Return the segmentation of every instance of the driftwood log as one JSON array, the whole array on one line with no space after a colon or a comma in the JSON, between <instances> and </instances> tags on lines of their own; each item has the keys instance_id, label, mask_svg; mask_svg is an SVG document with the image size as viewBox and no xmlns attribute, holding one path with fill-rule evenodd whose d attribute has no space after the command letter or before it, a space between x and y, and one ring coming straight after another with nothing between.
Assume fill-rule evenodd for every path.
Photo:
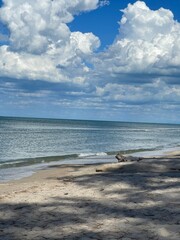
<instances>
[{"instance_id":1,"label":"driftwood log","mask_svg":"<svg viewBox=\"0 0 180 240\"><path fill-rule=\"evenodd\" d=\"M118 162L122 162L135 161L139 161L143 159L142 157L138 157L128 156L123 155L120 153L119 153L115 156L118 161Z\"/></svg>"},{"instance_id":2,"label":"driftwood log","mask_svg":"<svg viewBox=\"0 0 180 240\"><path fill-rule=\"evenodd\" d=\"M126 157L123 155L119 153L115 156L119 163L120 162L126 162L127 161L127 157Z\"/></svg>"}]
</instances>

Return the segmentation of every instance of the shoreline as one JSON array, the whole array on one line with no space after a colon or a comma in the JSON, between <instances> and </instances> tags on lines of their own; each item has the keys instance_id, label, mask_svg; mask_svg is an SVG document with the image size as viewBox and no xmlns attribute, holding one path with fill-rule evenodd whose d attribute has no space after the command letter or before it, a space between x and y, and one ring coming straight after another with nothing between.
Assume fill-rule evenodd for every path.
<instances>
[{"instance_id":1,"label":"shoreline","mask_svg":"<svg viewBox=\"0 0 180 240\"><path fill-rule=\"evenodd\" d=\"M38 172L46 170L54 166L64 166L85 165L103 164L108 163L113 163L117 162L117 161L114 156L115 155L107 155L103 156L88 156L90 157L76 159L66 160L53 161L48 163L33 164L33 165L19 167L15 167L0 169L0 183L7 183L5 182L20 180L27 177L30 177Z\"/></svg>"},{"instance_id":2,"label":"shoreline","mask_svg":"<svg viewBox=\"0 0 180 240\"><path fill-rule=\"evenodd\" d=\"M79 157L70 159L65 159L61 158L64 156L57 157L59 156L53 156L43 157L31 158L35 160L37 159L41 159L41 161L33 164L30 164L26 165L28 162L23 166L23 165L13 166L16 162L21 163L22 159L18 160L13 163L12 161L12 167L10 167L0 168L0 183L4 183L15 180L19 180L31 176L37 172L47 169L52 166L56 165L60 166L63 165L67 165L71 166L76 165L83 165L112 163L116 163L117 161L115 157L118 151L116 152L111 152L111 154L103 152L101 153L93 153L75 154L78 156L79 154ZM139 151L135 152L137 151L130 150L120 151L123 155L128 156L138 157L142 157L146 158L163 156L178 153L180 152L180 147L164 149L159 150ZM44 161L45 158L50 159L49 162ZM8 161L5 165L9 165Z\"/></svg>"},{"instance_id":3,"label":"shoreline","mask_svg":"<svg viewBox=\"0 0 180 240\"><path fill-rule=\"evenodd\" d=\"M27 239L90 239L126 239L179 240L180 236L180 232L179 228L180 222L179 208L180 196L180 150L161 157L145 158L138 162L134 161L130 162L98 164L90 165L55 165L33 174L32 176L21 179L0 184L0 239L22 240Z\"/></svg>"}]
</instances>

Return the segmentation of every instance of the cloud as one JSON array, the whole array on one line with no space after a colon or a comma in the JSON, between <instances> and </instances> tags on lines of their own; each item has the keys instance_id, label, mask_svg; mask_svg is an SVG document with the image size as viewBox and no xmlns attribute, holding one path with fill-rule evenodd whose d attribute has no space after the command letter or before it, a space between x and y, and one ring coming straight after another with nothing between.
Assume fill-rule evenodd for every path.
<instances>
[{"instance_id":1,"label":"cloud","mask_svg":"<svg viewBox=\"0 0 180 240\"><path fill-rule=\"evenodd\" d=\"M175 104L179 102L180 102L180 89L175 86L169 86L166 84L160 79L155 79L152 83L144 84L129 85L129 84L123 85L119 84L111 83L106 84L104 87L97 87L96 90L96 95L101 97L105 101L117 103L136 105L150 105L162 103L166 103L164 102Z\"/></svg>"},{"instance_id":2,"label":"cloud","mask_svg":"<svg viewBox=\"0 0 180 240\"><path fill-rule=\"evenodd\" d=\"M93 10L99 7L99 0L77 0L73 1L67 0L53 0L55 1L45 0L40 2L36 0L32 1L28 0L19 0L15 1L11 0L4 0L4 4L0 11L0 19L8 28L10 32L9 43L11 44L0 47L1 60L0 61L0 71L2 76L21 78L36 79L59 82L64 81L70 81L68 73L71 65L73 70L80 69L70 76L72 80L79 82L83 81L82 74L88 70L84 63L84 59L88 58L93 51L99 47L101 41L94 34L90 33L71 32L67 24L73 20L75 15L79 14L80 12ZM81 75L78 74L81 70Z\"/></svg>"},{"instance_id":3,"label":"cloud","mask_svg":"<svg viewBox=\"0 0 180 240\"><path fill-rule=\"evenodd\" d=\"M119 22L119 32L112 45L102 51L97 51L100 45L100 39L92 33L71 32L68 25L80 13L94 10L109 4L109 1L89 0L46 0L42 1L18 0L4 0L4 5L0 9L0 21L9 28L8 36L0 33L0 68L0 82L4 79L0 87L0 93L4 94L4 99L10 99L12 103L34 103L42 98L46 103L66 108L97 110L109 112L118 110L130 113L145 111L147 115L155 112L172 111L179 111L180 95L180 23L174 20L173 13L169 10L162 8L155 11L150 9L142 0L129 5L122 12L122 17ZM26 80L36 80L36 82ZM155 111L156 106L159 110Z\"/></svg>"},{"instance_id":4,"label":"cloud","mask_svg":"<svg viewBox=\"0 0 180 240\"><path fill-rule=\"evenodd\" d=\"M70 30L66 24L73 20L73 15L77 14L82 11L86 11L91 10L97 8L98 0L87 1L89 0L83 1L84 0L69 1L59 0L51 1L47 0L39 2L40 1L20 0L15 1L9 0L4 0L5 5L1 10L1 19L8 27L11 33L10 38L11 43L10 48L15 51L23 51L36 54L41 54L47 51L48 47L52 44L56 44L62 45L66 43L69 38L71 34Z\"/></svg>"},{"instance_id":5,"label":"cloud","mask_svg":"<svg viewBox=\"0 0 180 240\"><path fill-rule=\"evenodd\" d=\"M103 0L99 2L99 6L102 7L108 5L110 5L110 1L108 0Z\"/></svg>"},{"instance_id":6,"label":"cloud","mask_svg":"<svg viewBox=\"0 0 180 240\"><path fill-rule=\"evenodd\" d=\"M96 66L96 71L102 75L104 73L116 78L123 74L142 74L168 75L173 74L180 75L180 23L174 20L172 11L161 8L155 11L149 9L144 2L138 0L135 4L129 4L126 9L122 10L123 14L122 18L119 23L120 24L119 33L114 42L105 52L99 54L99 56L93 61Z\"/></svg>"},{"instance_id":7,"label":"cloud","mask_svg":"<svg viewBox=\"0 0 180 240\"><path fill-rule=\"evenodd\" d=\"M123 15L119 23L120 24L119 33L116 37L113 44L105 51L97 54L96 51L100 45L100 39L92 33L71 32L67 24L73 20L74 16L84 11L90 11L96 9L100 6L108 5L110 1L86 0L79 0L73 1L67 0L41 1L19 0L15 1L11 0L4 0L4 4L0 11L1 20L8 28L10 32L9 44L0 47L1 60L0 61L0 68L1 76L5 76L19 78L26 78L34 80L43 80L53 82L65 82L72 81L78 84L82 84L93 77L100 79L112 78L120 79L119 81L129 80L130 74L132 79L138 75L165 75L169 75L180 76L180 23L174 20L172 11L161 8L155 11L149 9L144 2L138 1L133 4L129 4L126 9L122 10ZM94 71L88 66L93 66Z\"/></svg>"},{"instance_id":8,"label":"cloud","mask_svg":"<svg viewBox=\"0 0 180 240\"><path fill-rule=\"evenodd\" d=\"M96 89L93 93L102 100L102 104L111 106L112 109L121 111L118 115L125 112L125 109L129 109L137 120L141 120L140 116L144 115L145 119L151 121L159 119L163 120L164 117L178 119L179 114L180 92L180 83L179 79L180 75L180 23L175 21L171 11L161 8L155 11L149 9L143 1L137 1L136 3L128 5L126 9L122 10L123 14L119 24L119 33L116 37L113 44L105 51L97 54L93 59L94 69L94 77L96 80ZM166 115L168 111L171 111L171 116Z\"/></svg>"}]
</instances>

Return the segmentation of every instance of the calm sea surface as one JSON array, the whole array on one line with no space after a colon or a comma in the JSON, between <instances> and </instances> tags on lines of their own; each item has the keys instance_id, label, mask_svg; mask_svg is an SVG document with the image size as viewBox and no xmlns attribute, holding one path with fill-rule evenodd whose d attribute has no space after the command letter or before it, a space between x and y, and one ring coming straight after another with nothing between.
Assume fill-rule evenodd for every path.
<instances>
[{"instance_id":1,"label":"calm sea surface","mask_svg":"<svg viewBox=\"0 0 180 240\"><path fill-rule=\"evenodd\" d=\"M32 165L40 166L54 161L58 162L69 161L77 163L77 160L86 161L87 159L90 161L98 159L104 159L108 160L108 156L112 158L116 152L133 153L137 152L161 150L168 148L176 148L180 147L180 125L158 124L133 123L117 122L93 121L65 120L43 119L21 118L10 118L0 117L0 180L5 178L6 173L9 171L10 175L21 171L26 166L26 173L28 168L32 168Z\"/></svg>"}]
</instances>

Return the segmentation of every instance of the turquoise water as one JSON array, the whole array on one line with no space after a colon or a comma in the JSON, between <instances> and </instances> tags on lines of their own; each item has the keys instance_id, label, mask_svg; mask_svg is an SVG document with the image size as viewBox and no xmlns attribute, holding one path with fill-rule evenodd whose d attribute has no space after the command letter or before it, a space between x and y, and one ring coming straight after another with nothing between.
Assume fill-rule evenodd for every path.
<instances>
[{"instance_id":1,"label":"turquoise water","mask_svg":"<svg viewBox=\"0 0 180 240\"><path fill-rule=\"evenodd\" d=\"M180 125L160 124L135 123L117 122L95 121L64 120L48 119L18 118L12 118L0 117L0 169L15 168L26 166L30 166L36 164L43 164L51 162L74 161L81 160L82 162L88 159L107 159L113 156L118 152L129 153L148 151L162 150L166 148L175 148L180 146Z\"/></svg>"}]
</instances>

